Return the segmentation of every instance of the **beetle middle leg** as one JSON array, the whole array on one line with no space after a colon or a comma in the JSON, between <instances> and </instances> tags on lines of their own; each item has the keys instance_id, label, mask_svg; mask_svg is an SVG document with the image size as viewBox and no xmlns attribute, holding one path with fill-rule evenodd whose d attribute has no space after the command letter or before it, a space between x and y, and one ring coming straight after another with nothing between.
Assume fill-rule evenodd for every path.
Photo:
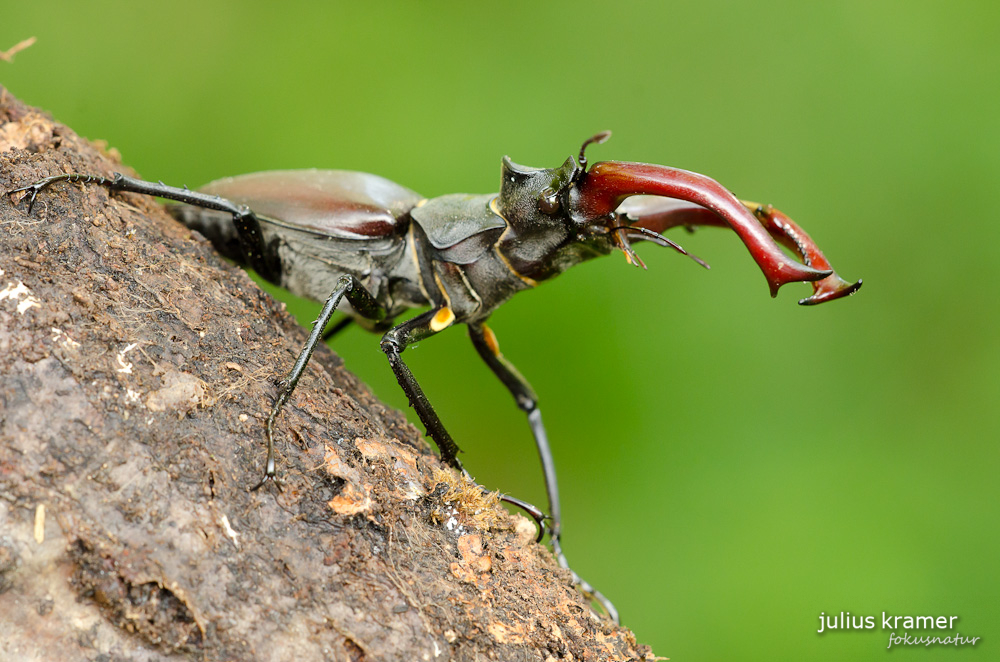
<instances>
[{"instance_id":1,"label":"beetle middle leg","mask_svg":"<svg viewBox=\"0 0 1000 662\"><path fill-rule=\"evenodd\" d=\"M569 570L574 584L587 596L597 601L615 622L619 622L617 610L609 600L582 578L570 567L567 559L561 548L561 522L560 501L555 466L535 394L529 383L501 353L494 333L483 323L469 323L468 327L471 340L479 355L511 393L520 409L526 413L535 440L542 466L549 505L551 524L549 531L554 554L560 566Z\"/></svg>"},{"instance_id":2,"label":"beetle middle leg","mask_svg":"<svg viewBox=\"0 0 1000 662\"><path fill-rule=\"evenodd\" d=\"M438 446L443 461L455 468L461 470L462 466L457 457L457 453L461 450L447 431L421 388L400 355L408 345L433 335L450 325L455 315L444 305L410 319L394 327L384 334L381 341L381 347L387 358L400 386L429 434Z\"/></svg>"},{"instance_id":3,"label":"beetle middle leg","mask_svg":"<svg viewBox=\"0 0 1000 662\"><path fill-rule=\"evenodd\" d=\"M451 325L453 315L447 306L440 306L400 324L384 334L381 343L382 349L386 354L397 380L427 431L438 447L443 461L467 475L466 471L456 456L461 450L446 429L421 388L400 355L408 345L435 334ZM544 533L546 517L540 509L529 503L501 492L499 499L521 509L534 519L539 529L539 540ZM560 564L568 568L559 550ZM551 476L555 476L550 457L549 462ZM558 494L554 501L550 500L558 510ZM558 535L556 533L554 547L558 550ZM581 587L590 587L584 582L578 582ZM558 512L553 519L558 524ZM579 578L573 572L574 582Z\"/></svg>"}]
</instances>

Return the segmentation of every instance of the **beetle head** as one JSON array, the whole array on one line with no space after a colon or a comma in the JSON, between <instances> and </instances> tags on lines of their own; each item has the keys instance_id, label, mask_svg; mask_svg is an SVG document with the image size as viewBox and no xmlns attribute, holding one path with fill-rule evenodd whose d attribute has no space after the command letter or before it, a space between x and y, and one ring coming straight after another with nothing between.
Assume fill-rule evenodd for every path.
<instances>
[{"instance_id":1,"label":"beetle head","mask_svg":"<svg viewBox=\"0 0 1000 662\"><path fill-rule=\"evenodd\" d=\"M499 195L496 199L496 209L506 221L510 230L501 241L502 251L518 273L537 281L549 278L586 259L609 253L612 249L610 243L605 241L587 242L577 231L566 212L571 187L582 170L571 156L557 168L535 168L516 164L506 155L502 162L502 180Z\"/></svg>"},{"instance_id":2,"label":"beetle head","mask_svg":"<svg viewBox=\"0 0 1000 662\"><path fill-rule=\"evenodd\" d=\"M551 169L529 167L514 163L508 156L504 156L502 163L502 179L498 205L505 218L517 219L523 223L525 219L532 219L538 222L543 222L538 216L558 217L564 216L569 188L585 174L586 168L585 148L592 143L602 143L610 137L610 130L598 134L585 141L580 150L578 162L570 156L560 167Z\"/></svg>"},{"instance_id":3,"label":"beetle head","mask_svg":"<svg viewBox=\"0 0 1000 662\"><path fill-rule=\"evenodd\" d=\"M502 182L497 205L504 218L539 222L538 215L552 216L560 212L562 194L571 183L578 167L571 156L560 167L552 169L534 168L513 163L509 157L505 156L502 162Z\"/></svg>"},{"instance_id":4,"label":"beetle head","mask_svg":"<svg viewBox=\"0 0 1000 662\"><path fill-rule=\"evenodd\" d=\"M712 178L680 169L651 164L609 161L596 163L588 169L584 150L592 143L603 143L611 132L602 132L584 142L577 161L570 157L558 168L542 169L519 166L506 157L503 161L503 179L496 205L511 230L501 241L501 247L516 272L535 280L551 277L584 260L620 249L632 265L645 266L632 249L631 241L645 240L686 253L682 248L659 233L668 227L618 212L619 206L629 197L640 195L658 196L683 201L731 227L743 241L767 279L773 296L782 284L799 281L816 281L831 276L832 270L821 270L794 260L784 254L751 210Z\"/></svg>"},{"instance_id":5,"label":"beetle head","mask_svg":"<svg viewBox=\"0 0 1000 662\"><path fill-rule=\"evenodd\" d=\"M535 280L549 278L586 259L610 253L614 247L611 235L601 224L594 225L570 213L571 191L586 172L585 147L591 143L605 141L611 132L603 132L586 141L581 149L578 162L571 156L558 168L536 168L516 164L506 155L502 162L502 182L496 206L512 231L502 241L503 252L518 272Z\"/></svg>"},{"instance_id":6,"label":"beetle head","mask_svg":"<svg viewBox=\"0 0 1000 662\"><path fill-rule=\"evenodd\" d=\"M524 166L515 163L507 156L503 157L501 190L496 202L498 210L512 228L513 234L505 244L505 252L520 272L539 280L550 277L581 261L620 249L630 263L645 268L644 264L632 248L631 241L646 240L689 254L676 243L649 229L627 224L624 215L614 213L617 202L631 194L624 188L611 193L606 185L595 188L593 184L581 195L579 189L589 178L585 151L588 145L604 143L612 133L605 130L586 140L581 147L577 159L570 157L559 167L550 169ZM708 265L696 257L690 256L704 266Z\"/></svg>"}]
</instances>

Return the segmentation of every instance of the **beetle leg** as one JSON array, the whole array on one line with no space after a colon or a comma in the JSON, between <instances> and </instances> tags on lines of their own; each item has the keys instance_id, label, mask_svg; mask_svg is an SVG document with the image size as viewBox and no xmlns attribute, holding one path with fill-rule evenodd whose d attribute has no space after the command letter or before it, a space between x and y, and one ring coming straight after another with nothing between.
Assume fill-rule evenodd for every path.
<instances>
[{"instance_id":1,"label":"beetle leg","mask_svg":"<svg viewBox=\"0 0 1000 662\"><path fill-rule=\"evenodd\" d=\"M549 528L551 538L557 547L561 531L561 513L556 471L546 433L537 404L537 397L529 383L500 352L496 338L491 329L482 323L469 323L468 327L470 338L479 355L511 393L518 407L526 413L535 439L543 471L552 524Z\"/></svg>"},{"instance_id":2,"label":"beetle leg","mask_svg":"<svg viewBox=\"0 0 1000 662\"><path fill-rule=\"evenodd\" d=\"M266 421L267 456L265 474L261 481L251 488L253 492L268 482L274 482L277 486L275 465L273 433L275 420L297 385L316 347L322 342L323 332L342 299L346 296L356 311L368 318L378 319L385 316L386 311L353 275L343 275L338 279L337 286L327 299L318 317L314 322L309 336L304 346L300 351L292 368L281 382L281 390Z\"/></svg>"},{"instance_id":3,"label":"beetle leg","mask_svg":"<svg viewBox=\"0 0 1000 662\"><path fill-rule=\"evenodd\" d=\"M280 268L276 251L267 249L257 216L248 207L234 203L221 197L159 183L149 182L117 173L111 178L101 176L76 173L67 173L46 178L28 186L13 190L8 194L23 193L29 198L29 214L39 192L56 182L65 181L103 186L112 191L128 192L170 199L196 206L232 214L234 225L238 232L240 246L247 263L264 278L273 282L279 282Z\"/></svg>"},{"instance_id":4,"label":"beetle leg","mask_svg":"<svg viewBox=\"0 0 1000 662\"><path fill-rule=\"evenodd\" d=\"M383 336L381 345L388 358L397 380L427 431L439 448L442 460L465 475L470 476L456 456L461 450L449 434L421 388L400 355L409 344L435 334L451 325L453 314L447 306L441 306L409 320L391 329ZM501 492L499 499L523 510L534 519L542 534L545 529L545 514L534 505ZM485 487L479 486L485 492L490 492Z\"/></svg>"},{"instance_id":5,"label":"beetle leg","mask_svg":"<svg viewBox=\"0 0 1000 662\"><path fill-rule=\"evenodd\" d=\"M447 431L421 388L400 355L408 345L435 334L450 325L454 320L454 313L445 305L414 317L394 327L384 334L381 341L381 349L386 355L399 384L424 425L428 433L438 446L443 461L457 469L463 469L457 458L457 454L461 450Z\"/></svg>"},{"instance_id":6,"label":"beetle leg","mask_svg":"<svg viewBox=\"0 0 1000 662\"><path fill-rule=\"evenodd\" d=\"M537 397L529 383L500 352L496 338L491 329L482 323L469 323L468 327L470 338L479 355L511 393L518 407L527 414L538 451L544 475L551 522L550 537L554 542L554 547L558 546L561 529L561 513L556 471L546 433L537 404ZM541 530L540 537L545 533Z\"/></svg>"},{"instance_id":7,"label":"beetle leg","mask_svg":"<svg viewBox=\"0 0 1000 662\"><path fill-rule=\"evenodd\" d=\"M617 610L609 600L571 569L561 547L561 518L560 501L555 466L537 402L537 397L529 383L500 352L495 335L484 323L470 323L468 327L471 340L479 355L511 393L518 407L526 413L536 444L543 471L549 505L551 524L549 531L553 551L560 566L569 570L574 584L589 598L596 600L615 622L619 622Z\"/></svg>"}]
</instances>

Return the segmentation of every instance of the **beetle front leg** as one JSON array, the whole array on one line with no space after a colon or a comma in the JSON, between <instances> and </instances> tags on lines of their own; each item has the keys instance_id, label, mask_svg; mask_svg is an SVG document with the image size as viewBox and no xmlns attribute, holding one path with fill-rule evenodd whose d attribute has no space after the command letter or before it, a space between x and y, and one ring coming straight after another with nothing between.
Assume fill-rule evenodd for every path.
<instances>
[{"instance_id":1,"label":"beetle front leg","mask_svg":"<svg viewBox=\"0 0 1000 662\"><path fill-rule=\"evenodd\" d=\"M617 610L609 600L582 578L570 567L567 559L561 548L561 518L560 501L555 466L535 394L529 383L500 352L497 340L491 329L482 323L468 324L470 338L479 355L511 393L520 409L526 413L536 444L543 471L549 504L551 523L549 532L554 554L560 566L570 571L573 582L583 594L599 603L608 615L618 624L619 619Z\"/></svg>"},{"instance_id":2,"label":"beetle front leg","mask_svg":"<svg viewBox=\"0 0 1000 662\"><path fill-rule=\"evenodd\" d=\"M273 436L275 420L297 385L315 349L323 341L323 333L331 317L345 295L359 314L371 319L380 319L385 317L386 311L353 275L344 275L339 278L336 287L326 301L318 317L314 322L309 336L304 346L300 351L292 368L281 383L281 390L266 421L267 456L265 474L261 481L250 489L254 492L268 482L274 482L277 486Z\"/></svg>"}]
</instances>

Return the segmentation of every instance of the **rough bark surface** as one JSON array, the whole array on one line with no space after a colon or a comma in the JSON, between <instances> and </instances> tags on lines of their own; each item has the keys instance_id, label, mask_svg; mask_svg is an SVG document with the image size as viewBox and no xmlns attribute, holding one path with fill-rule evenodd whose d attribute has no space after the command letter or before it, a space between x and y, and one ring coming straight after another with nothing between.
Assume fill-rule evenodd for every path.
<instances>
[{"instance_id":1,"label":"rough bark surface","mask_svg":"<svg viewBox=\"0 0 1000 662\"><path fill-rule=\"evenodd\" d=\"M307 334L241 271L218 258L208 243L170 218L151 198L110 194L103 187L61 183L40 195L33 209L5 192L48 175L72 171L108 175L122 168L116 154L80 138L36 109L24 106L0 86L0 265L0 658L14 660L619 660L653 658L631 633L595 616L545 548L534 543L531 523L488 503L442 465L403 415L382 405L328 348L320 347L279 422L278 451L284 490L247 491L263 472L263 420L277 391L275 380L290 366Z\"/></svg>"}]
</instances>

